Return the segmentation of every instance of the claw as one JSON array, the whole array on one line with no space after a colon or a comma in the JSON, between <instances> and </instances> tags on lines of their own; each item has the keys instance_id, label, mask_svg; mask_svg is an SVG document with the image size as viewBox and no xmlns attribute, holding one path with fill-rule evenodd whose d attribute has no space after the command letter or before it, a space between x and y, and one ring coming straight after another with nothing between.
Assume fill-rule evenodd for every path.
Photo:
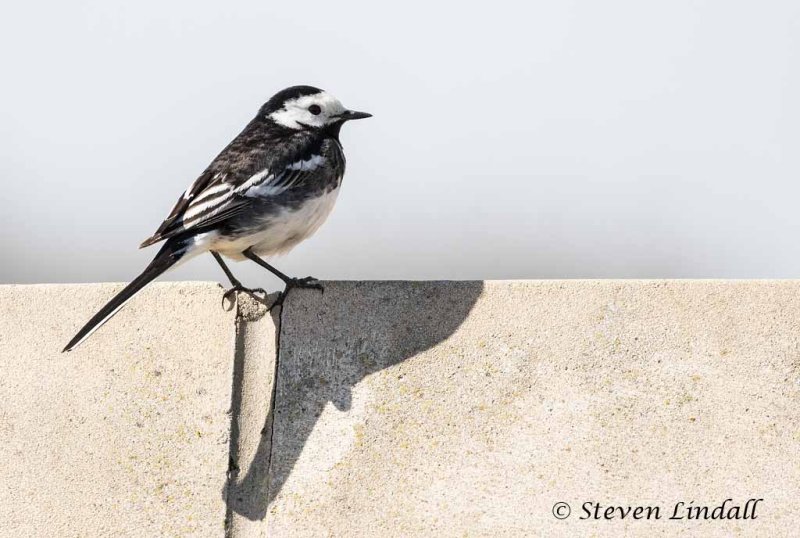
<instances>
[{"instance_id":1,"label":"claw","mask_svg":"<svg viewBox=\"0 0 800 538\"><path fill-rule=\"evenodd\" d=\"M283 292L279 292L278 295L275 300L270 306L268 310L270 313L275 308L283 305L287 292L285 291Z\"/></svg>"},{"instance_id":2,"label":"claw","mask_svg":"<svg viewBox=\"0 0 800 538\"><path fill-rule=\"evenodd\" d=\"M241 285L234 285L223 294L222 301L223 308L225 308L226 299L230 303L232 308L235 302L232 298L238 292L246 293L258 299L260 293L265 299L268 293L262 288L247 288Z\"/></svg>"},{"instance_id":3,"label":"claw","mask_svg":"<svg viewBox=\"0 0 800 538\"><path fill-rule=\"evenodd\" d=\"M290 290L294 288L309 289L316 289L324 293L324 286L315 278L310 276L303 278L293 278L287 281L283 292L280 292L278 296L268 310L272 311L275 307L282 306Z\"/></svg>"},{"instance_id":4,"label":"claw","mask_svg":"<svg viewBox=\"0 0 800 538\"><path fill-rule=\"evenodd\" d=\"M308 276L309 277L292 279L286 283L286 291L292 288L316 289L324 292L324 288L320 282L314 277Z\"/></svg>"}]
</instances>

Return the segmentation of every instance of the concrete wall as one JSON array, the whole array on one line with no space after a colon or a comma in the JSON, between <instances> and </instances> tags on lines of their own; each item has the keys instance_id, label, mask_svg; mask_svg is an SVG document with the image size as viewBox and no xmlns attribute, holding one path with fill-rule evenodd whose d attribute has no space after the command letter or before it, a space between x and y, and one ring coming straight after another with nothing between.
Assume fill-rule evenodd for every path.
<instances>
[{"instance_id":1,"label":"concrete wall","mask_svg":"<svg viewBox=\"0 0 800 538\"><path fill-rule=\"evenodd\" d=\"M220 536L224 533L225 505L222 494L228 468L231 385L235 342L234 313L220 309L221 287L210 284L159 284L147 289L74 353L62 354L61 349L78 328L121 287L117 285L0 286L0 533L4 536Z\"/></svg>"},{"instance_id":2,"label":"concrete wall","mask_svg":"<svg viewBox=\"0 0 800 538\"><path fill-rule=\"evenodd\" d=\"M148 289L75 353L57 353L70 335L118 286L0 286L0 519L3 536L106 535L243 536L795 536L800 507L800 283L772 281L549 281L545 282L328 283L324 294L306 290L292 294L280 316L265 315L265 305L240 297L238 316L221 308L221 288L208 284L161 284ZM729 498L726 508L757 498L756 520L669 520L677 503L713 508ZM658 519L588 519L585 506L658 506ZM563 520L552 515L555 503L569 503L572 513Z\"/></svg>"}]
</instances>

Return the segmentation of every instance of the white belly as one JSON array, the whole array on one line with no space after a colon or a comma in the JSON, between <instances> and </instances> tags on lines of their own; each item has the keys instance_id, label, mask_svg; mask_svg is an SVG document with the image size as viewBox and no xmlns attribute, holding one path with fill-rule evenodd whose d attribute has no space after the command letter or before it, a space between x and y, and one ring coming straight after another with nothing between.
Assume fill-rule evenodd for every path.
<instances>
[{"instance_id":1,"label":"white belly","mask_svg":"<svg viewBox=\"0 0 800 538\"><path fill-rule=\"evenodd\" d=\"M315 233L331 213L337 197L339 189L338 188L317 198L308 200L301 206L293 211L285 210L281 213L264 217L261 225L256 232L233 240L216 237L210 249L221 253L233 259L243 259L241 253L249 248L256 254L262 256L268 256L286 253L295 246Z\"/></svg>"}]
</instances>

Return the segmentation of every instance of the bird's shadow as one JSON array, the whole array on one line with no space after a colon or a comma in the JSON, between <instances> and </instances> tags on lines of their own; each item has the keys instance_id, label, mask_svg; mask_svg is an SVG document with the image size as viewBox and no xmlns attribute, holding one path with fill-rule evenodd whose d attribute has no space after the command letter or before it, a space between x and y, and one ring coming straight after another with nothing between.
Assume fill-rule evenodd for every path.
<instances>
[{"instance_id":1,"label":"bird's shadow","mask_svg":"<svg viewBox=\"0 0 800 538\"><path fill-rule=\"evenodd\" d=\"M349 411L351 404L351 390L366 376L397 364L438 344L449 337L464 321L483 290L482 281L442 281L438 282L327 282L324 294L305 290L288 298L281 316L279 362L271 411L265 422L256 455L247 469L234 468L227 486L228 510L255 522L265 518L269 504L274 500L289 477L324 408L330 402L340 411ZM234 379L234 403L237 398L237 383Z\"/></svg>"}]
</instances>

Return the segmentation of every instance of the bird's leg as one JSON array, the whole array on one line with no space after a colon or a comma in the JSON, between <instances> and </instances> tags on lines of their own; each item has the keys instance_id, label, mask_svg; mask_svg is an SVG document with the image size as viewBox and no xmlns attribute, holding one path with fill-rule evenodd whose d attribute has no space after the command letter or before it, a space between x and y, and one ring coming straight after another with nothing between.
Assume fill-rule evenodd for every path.
<instances>
[{"instance_id":1,"label":"bird's leg","mask_svg":"<svg viewBox=\"0 0 800 538\"><path fill-rule=\"evenodd\" d=\"M257 256L252 251L248 250L243 251L243 255L252 261L268 270L283 281L287 288L302 288L323 289L323 288L316 278L310 276L303 278L293 278L286 275Z\"/></svg>"},{"instance_id":2,"label":"bird's leg","mask_svg":"<svg viewBox=\"0 0 800 538\"><path fill-rule=\"evenodd\" d=\"M243 252L243 255L252 261L268 270L283 281L285 285L284 291L278 297L269 309L282 305L289 291L293 288L304 288L317 289L324 292L322 284L316 279L310 276L303 278L293 278L286 275L257 256L249 249Z\"/></svg>"},{"instance_id":3,"label":"bird's leg","mask_svg":"<svg viewBox=\"0 0 800 538\"><path fill-rule=\"evenodd\" d=\"M263 294L265 297L267 294L263 288L245 288L242 284L232 273L218 253L211 251L212 255L224 271L232 286L230 289L226 290L223 296L223 303L234 294L239 291L247 293L254 296L259 293Z\"/></svg>"}]
</instances>

